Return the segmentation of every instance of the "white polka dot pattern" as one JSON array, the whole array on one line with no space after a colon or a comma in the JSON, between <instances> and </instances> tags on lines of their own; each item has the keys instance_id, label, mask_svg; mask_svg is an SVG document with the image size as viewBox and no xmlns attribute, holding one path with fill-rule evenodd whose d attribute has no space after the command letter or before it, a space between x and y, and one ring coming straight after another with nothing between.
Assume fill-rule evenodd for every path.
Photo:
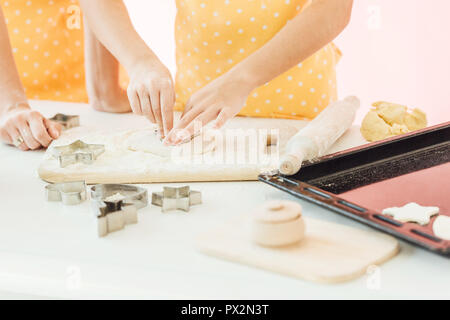
<instances>
[{"instance_id":1,"label":"white polka dot pattern","mask_svg":"<svg viewBox=\"0 0 450 320\"><path fill-rule=\"evenodd\" d=\"M28 97L34 99L87 102L87 96L84 83L83 32L81 22L81 10L76 0L0 0L1 5L5 16L16 63Z\"/></svg>"},{"instance_id":2,"label":"white polka dot pattern","mask_svg":"<svg viewBox=\"0 0 450 320\"><path fill-rule=\"evenodd\" d=\"M209 82L225 73L266 43L292 19L308 5L311 0L227 0L208 1L204 0L176 0L178 10L176 21L177 67L176 84L177 98L176 109L181 111L191 95ZM256 90L250 95L244 107L239 114L245 116L288 118L298 119L314 117L332 101L337 100L335 67L340 57L340 52L333 44L329 44L310 58ZM199 48L193 51L192 47Z\"/></svg>"}]
</instances>

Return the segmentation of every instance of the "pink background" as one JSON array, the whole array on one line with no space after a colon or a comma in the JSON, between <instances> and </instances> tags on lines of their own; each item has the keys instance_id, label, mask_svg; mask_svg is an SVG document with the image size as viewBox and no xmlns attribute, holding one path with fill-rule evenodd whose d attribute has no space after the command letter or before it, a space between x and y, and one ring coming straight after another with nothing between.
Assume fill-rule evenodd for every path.
<instances>
[{"instance_id":1,"label":"pink background","mask_svg":"<svg viewBox=\"0 0 450 320\"><path fill-rule=\"evenodd\" d=\"M436 124L450 120L450 88L448 88L448 74L450 70L450 44L449 40L450 22L448 15L450 8L450 0L355 0L352 21L336 42L345 54L338 68L340 98L351 93L362 99L362 107L358 116L359 122L370 107L371 102L385 100L422 108L429 116L430 124ZM146 41L158 54L174 73L175 70L174 55L173 27L175 14L175 1L136 1L128 0L126 2L133 20L139 32Z\"/></svg>"},{"instance_id":2,"label":"pink background","mask_svg":"<svg viewBox=\"0 0 450 320\"><path fill-rule=\"evenodd\" d=\"M344 52L344 56L338 69L340 95L357 94L363 101L363 106L367 107L371 102L381 99L417 107L427 112L431 124L441 123L450 120L450 92L449 83L450 61L450 44L449 40L450 22L449 16L450 8L450 0L355 0L352 20L349 26L336 41ZM374 12L378 6L380 13L379 29L373 21L377 19Z\"/></svg>"}]
</instances>

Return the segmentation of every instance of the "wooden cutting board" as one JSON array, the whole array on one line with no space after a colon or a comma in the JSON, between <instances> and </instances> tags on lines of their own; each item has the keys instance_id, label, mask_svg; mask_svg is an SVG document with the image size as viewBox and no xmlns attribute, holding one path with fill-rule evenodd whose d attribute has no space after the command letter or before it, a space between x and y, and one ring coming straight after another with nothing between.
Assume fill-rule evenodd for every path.
<instances>
[{"instance_id":1,"label":"wooden cutting board","mask_svg":"<svg viewBox=\"0 0 450 320\"><path fill-rule=\"evenodd\" d=\"M90 127L78 127L64 132L59 139L53 142L47 151L38 170L39 176L44 180L51 183L81 180L85 180L87 184L104 183L133 183L223 181L233 181L256 180L261 171L266 169L265 165L258 163L237 164L217 163L208 164L200 163L177 164L150 154L128 150L122 145L123 141L121 132L116 132L115 128L101 129ZM91 165L79 164L70 165L64 168L60 168L58 162L51 154L51 149L55 146L69 144L79 139L87 143L94 143L105 144L106 152L102 155ZM231 120L225 129L279 129L280 145L283 146L289 138L305 125L306 121L279 119L267 119L243 118L239 117ZM353 128L339 140L330 152L338 151L365 143L357 128ZM136 129L130 126L130 130Z\"/></svg>"},{"instance_id":2,"label":"wooden cutting board","mask_svg":"<svg viewBox=\"0 0 450 320\"><path fill-rule=\"evenodd\" d=\"M365 231L329 222L307 218L305 218L306 230L306 238L299 244L282 248L265 248L252 243L250 237L250 223L244 218L230 222L215 229L209 230L197 239L197 248L204 253L222 259L263 269L288 276L321 283L338 283L352 280L365 274L369 266L381 264L395 256L399 250L398 242L395 238L381 233L370 231Z\"/></svg>"}]
</instances>

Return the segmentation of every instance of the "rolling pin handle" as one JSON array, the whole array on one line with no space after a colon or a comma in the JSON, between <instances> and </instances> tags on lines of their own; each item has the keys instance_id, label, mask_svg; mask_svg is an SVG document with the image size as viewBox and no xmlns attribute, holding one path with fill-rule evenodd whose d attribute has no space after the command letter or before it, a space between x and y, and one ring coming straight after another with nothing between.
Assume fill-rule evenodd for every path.
<instances>
[{"instance_id":1,"label":"rolling pin handle","mask_svg":"<svg viewBox=\"0 0 450 320\"><path fill-rule=\"evenodd\" d=\"M338 101L329 105L325 110L309 123L288 141L286 148L286 156L282 158L279 166L279 170L282 174L289 175L294 175L300 170L303 160L310 160L314 158L322 156L331 145L350 127L354 120L356 112L360 104L358 97L348 97L342 101Z\"/></svg>"},{"instance_id":2,"label":"rolling pin handle","mask_svg":"<svg viewBox=\"0 0 450 320\"><path fill-rule=\"evenodd\" d=\"M291 154L286 156L282 159L279 169L280 171L283 175L293 175L299 172L302 163L302 159L300 159L296 156Z\"/></svg>"}]
</instances>

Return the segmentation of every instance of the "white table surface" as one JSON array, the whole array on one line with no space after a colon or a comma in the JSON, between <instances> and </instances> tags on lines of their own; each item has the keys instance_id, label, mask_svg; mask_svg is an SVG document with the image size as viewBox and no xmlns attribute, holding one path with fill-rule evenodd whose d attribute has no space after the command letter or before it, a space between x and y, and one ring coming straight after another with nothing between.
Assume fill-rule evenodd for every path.
<instances>
[{"instance_id":1,"label":"white table surface","mask_svg":"<svg viewBox=\"0 0 450 320\"><path fill-rule=\"evenodd\" d=\"M380 267L380 285L377 289L367 285L370 280L369 274L351 282L335 285L324 285L295 279L203 255L195 250L194 241L196 234L229 218L247 212L267 199L289 199L299 201L304 208L305 215L364 229L368 227L306 202L299 200L260 182L222 182L190 184L193 189L202 191L204 204L191 209L189 214L178 212L162 214L159 208L150 206L139 211L139 223L101 239L97 238L89 202L71 208L44 200L44 182L39 179L36 171L44 151L24 152L0 144L0 298L88 298L217 299L244 299L385 298L450 298L450 260L401 242L401 254ZM146 121L131 115L118 115L95 112L85 105L49 102L33 102L34 107L48 116L61 112L69 114L80 114L84 125L122 126L131 122L137 125ZM146 185L150 193L162 189L162 184Z\"/></svg>"}]
</instances>

